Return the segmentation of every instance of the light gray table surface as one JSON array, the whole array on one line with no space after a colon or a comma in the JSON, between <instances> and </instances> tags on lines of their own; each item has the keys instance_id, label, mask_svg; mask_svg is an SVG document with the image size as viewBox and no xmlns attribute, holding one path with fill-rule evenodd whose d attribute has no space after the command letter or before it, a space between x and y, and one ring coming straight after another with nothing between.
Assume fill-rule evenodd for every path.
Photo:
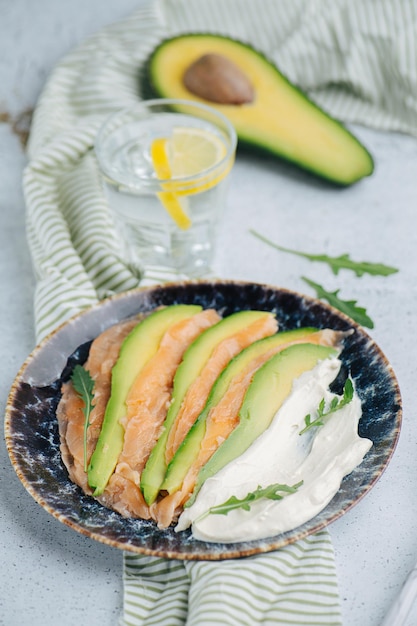
<instances>
[{"instance_id":1,"label":"light gray table surface","mask_svg":"<svg viewBox=\"0 0 417 626\"><path fill-rule=\"evenodd\" d=\"M314 295L300 277L305 275L333 290L339 289L342 299L353 299L366 308L376 325L370 333L391 362L399 380L404 410L402 433L394 457L377 485L353 510L331 525L345 626L378 626L417 558L417 435L416 386L417 374L415 332L417 325L417 139L357 127L353 129L375 156L376 168L373 176L348 189L337 189L315 181L285 165L260 162L254 158L239 158L232 174L228 210L223 221L215 269L223 277L270 283ZM4 414L8 391L19 368L34 346L32 303L35 281L25 237L25 212L21 178L26 159L20 140L13 128L13 121L25 110L34 106L52 66L78 43L104 25L125 16L141 4L132 0L92 1L0 0L0 118L6 121L0 124L0 254L1 316L0 402ZM122 554L118 550L99 544L72 531L50 516L27 494L14 472L3 443L0 447L0 624L7 626L114 626L122 607ZM390 277L357 277L345 272L335 277L327 267L272 250L248 234L251 227L283 245L301 250L337 255L348 251L355 260L381 261L399 268L399 273ZM417 624L417 608L406 624Z\"/></svg>"}]
</instances>

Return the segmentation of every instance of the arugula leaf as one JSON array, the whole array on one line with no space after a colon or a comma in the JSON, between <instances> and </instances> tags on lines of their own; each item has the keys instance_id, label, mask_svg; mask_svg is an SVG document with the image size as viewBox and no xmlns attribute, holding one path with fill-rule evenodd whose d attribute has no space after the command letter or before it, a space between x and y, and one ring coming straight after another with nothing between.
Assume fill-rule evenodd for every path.
<instances>
[{"instance_id":1,"label":"arugula leaf","mask_svg":"<svg viewBox=\"0 0 417 626\"><path fill-rule=\"evenodd\" d=\"M366 309L361 307L356 306L356 300L341 300L338 296L340 288L333 292L328 292L319 284L305 277L301 277L305 282L315 289L317 297L325 300L331 305L347 315L361 325L371 329L374 328L374 324L371 318L367 314Z\"/></svg>"},{"instance_id":2,"label":"arugula leaf","mask_svg":"<svg viewBox=\"0 0 417 626\"><path fill-rule=\"evenodd\" d=\"M255 236L264 242L280 251L288 253L302 257L314 262L318 262L327 263L330 267L336 276L342 268L353 271L359 277L368 274L376 276L387 276L398 272L399 270L396 268L379 263L361 262L357 262L350 259L349 254L343 254L337 257L333 257L323 254L311 254L294 250L278 245L255 231L251 228L250 232Z\"/></svg>"},{"instance_id":3,"label":"arugula leaf","mask_svg":"<svg viewBox=\"0 0 417 626\"><path fill-rule=\"evenodd\" d=\"M285 494L291 494L296 492L298 488L302 485L303 481L302 481L292 486L276 483L263 488L260 486L253 492L248 493L243 499L239 499L232 495L227 501L222 504L211 507L207 513L203 515L216 514L227 515L232 510L239 508L241 508L246 511L249 511L252 503L262 498L274 500L281 500ZM281 491L284 495L277 493Z\"/></svg>"},{"instance_id":4,"label":"arugula leaf","mask_svg":"<svg viewBox=\"0 0 417 626\"><path fill-rule=\"evenodd\" d=\"M83 411L85 419L84 424L84 471L87 471L87 431L90 424L89 418L92 410L92 404L94 397L94 381L91 377L90 373L81 366L78 363L74 368L71 378L75 390L84 402L84 406Z\"/></svg>"},{"instance_id":5,"label":"arugula leaf","mask_svg":"<svg viewBox=\"0 0 417 626\"><path fill-rule=\"evenodd\" d=\"M320 402L317 411L317 418L312 421L310 413L304 417L305 427L298 433L301 435L313 427L323 426L325 422L324 419L344 407L352 401L354 393L353 381L349 378L345 381L342 398L333 397L327 411L325 409L325 401L324 397Z\"/></svg>"}]
</instances>

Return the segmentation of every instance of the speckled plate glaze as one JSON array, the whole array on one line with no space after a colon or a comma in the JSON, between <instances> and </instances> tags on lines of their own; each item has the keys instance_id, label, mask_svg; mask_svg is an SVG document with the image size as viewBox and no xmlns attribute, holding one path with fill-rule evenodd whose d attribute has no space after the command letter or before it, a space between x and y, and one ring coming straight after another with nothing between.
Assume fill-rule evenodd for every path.
<instances>
[{"instance_id":1,"label":"speckled plate glaze","mask_svg":"<svg viewBox=\"0 0 417 626\"><path fill-rule=\"evenodd\" d=\"M392 457L399 435L402 415L400 394L396 377L383 353L363 329L341 313L321 302L297 293L267 285L227 281L178 283L135 290L110 298L66 323L42 342L27 359L12 386L7 405L5 427L7 447L14 468L25 488L50 514L73 529L103 543L132 552L178 559L213 560L242 557L275 550L321 529L340 517L365 496L380 477ZM340 490L326 508L309 522L292 531L266 539L232 544L214 544L195 540L189 531L177 533L171 528L161 532L151 521L125 519L86 496L69 479L60 457L58 429L55 413L60 397L61 382L69 377L76 362L85 362L91 340L109 326L139 312L174 303L197 303L206 308L214 307L224 315L243 309L261 309L275 312L282 330L305 326L328 327L339 330L355 329L347 339L341 356L344 373L351 372L363 405L363 414L359 427L359 435L372 439L373 445L362 464L343 480Z\"/></svg>"}]
</instances>

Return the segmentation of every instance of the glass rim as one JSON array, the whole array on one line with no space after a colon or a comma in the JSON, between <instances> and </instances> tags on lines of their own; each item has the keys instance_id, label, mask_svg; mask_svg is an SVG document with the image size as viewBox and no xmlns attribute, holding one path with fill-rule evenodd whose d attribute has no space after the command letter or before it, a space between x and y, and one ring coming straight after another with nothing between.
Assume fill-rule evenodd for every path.
<instances>
[{"instance_id":1,"label":"glass rim","mask_svg":"<svg viewBox=\"0 0 417 626\"><path fill-rule=\"evenodd\" d=\"M99 127L92 147L103 175L111 181L120 184L125 188L134 190L145 183L146 188L159 188L165 184L174 183L179 186L191 187L193 182L198 183L202 178L208 180L217 175L219 170L223 170L234 158L237 146L237 134L233 125L224 114L213 107L196 101L179 98L156 98L152 99L139 101L133 105L121 108L108 115ZM162 179L150 175L137 176L137 183L127 181L128 177L115 178L114 173L102 157L101 148L101 142L106 129L111 122L124 115L142 110L151 109L158 106L189 107L205 112L215 119L200 118L216 125L218 120L218 125L225 134L229 141L226 147L226 153L221 159L211 166L193 175ZM180 113L183 111L174 109L172 113ZM187 112L182 112L187 116ZM196 119L200 117L195 115Z\"/></svg>"}]
</instances>

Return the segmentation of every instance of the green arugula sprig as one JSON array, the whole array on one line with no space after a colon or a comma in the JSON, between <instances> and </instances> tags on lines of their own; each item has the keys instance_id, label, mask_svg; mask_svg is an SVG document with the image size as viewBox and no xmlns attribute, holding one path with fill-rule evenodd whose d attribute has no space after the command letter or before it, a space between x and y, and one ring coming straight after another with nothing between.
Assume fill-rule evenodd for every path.
<instances>
[{"instance_id":1,"label":"green arugula sprig","mask_svg":"<svg viewBox=\"0 0 417 626\"><path fill-rule=\"evenodd\" d=\"M314 427L323 426L325 422L325 419L351 402L354 394L354 387L351 379L347 377L343 391L343 395L340 399L336 396L333 397L327 410L325 407L325 401L324 397L320 402L317 411L317 418L312 421L310 413L304 417L305 427L299 432L299 436L303 434Z\"/></svg>"},{"instance_id":2,"label":"green arugula sprig","mask_svg":"<svg viewBox=\"0 0 417 626\"><path fill-rule=\"evenodd\" d=\"M92 410L92 404L94 397L94 381L91 377L90 373L80 365L78 363L74 368L71 378L74 388L84 403L83 413L85 418L84 423L84 471L87 472L87 432L90 425L89 417Z\"/></svg>"},{"instance_id":3,"label":"green arugula sprig","mask_svg":"<svg viewBox=\"0 0 417 626\"><path fill-rule=\"evenodd\" d=\"M379 263L359 262L353 261L348 254L343 254L337 257L333 257L323 254L311 254L295 250L278 245L254 230L250 229L251 233L265 243L280 251L288 253L314 261L320 262L328 264L335 275L342 269L353 271L358 277L368 274L375 276L387 276L399 271L399 269ZM365 308L357 306L357 301L353 300L343 300L339 298L339 289L332 292L328 291L319 284L305 277L301 278L314 289L318 298L325 300L330 304L347 315L361 325L372 329L374 326L373 320L368 315Z\"/></svg>"},{"instance_id":4,"label":"green arugula sprig","mask_svg":"<svg viewBox=\"0 0 417 626\"><path fill-rule=\"evenodd\" d=\"M374 323L367 313L365 308L357 306L357 301L353 300L341 300L338 296L340 288L333 292L330 292L326 290L319 284L305 277L301 278L314 289L318 298L325 300L332 306L336 308L354 320L359 324L370 329L374 328Z\"/></svg>"},{"instance_id":5,"label":"green arugula sprig","mask_svg":"<svg viewBox=\"0 0 417 626\"><path fill-rule=\"evenodd\" d=\"M209 514L217 514L226 515L231 511L235 509L241 508L246 511L250 510L252 504L257 500L264 498L274 500L281 500L286 495L295 493L299 487L304 483L302 481L292 486L276 483L263 488L260 486L253 492L248 493L242 500L232 495L226 502L212 507L201 517L204 517Z\"/></svg>"},{"instance_id":6,"label":"green arugula sprig","mask_svg":"<svg viewBox=\"0 0 417 626\"><path fill-rule=\"evenodd\" d=\"M368 274L375 276L386 276L399 272L397 268L391 267L380 263L358 262L351 260L348 254L343 254L337 257L333 257L323 254L311 254L294 250L278 245L252 229L249 231L255 236L264 242L278 250L305 258L314 262L320 262L328 264L336 276L341 269L351 270L359 277Z\"/></svg>"}]
</instances>

